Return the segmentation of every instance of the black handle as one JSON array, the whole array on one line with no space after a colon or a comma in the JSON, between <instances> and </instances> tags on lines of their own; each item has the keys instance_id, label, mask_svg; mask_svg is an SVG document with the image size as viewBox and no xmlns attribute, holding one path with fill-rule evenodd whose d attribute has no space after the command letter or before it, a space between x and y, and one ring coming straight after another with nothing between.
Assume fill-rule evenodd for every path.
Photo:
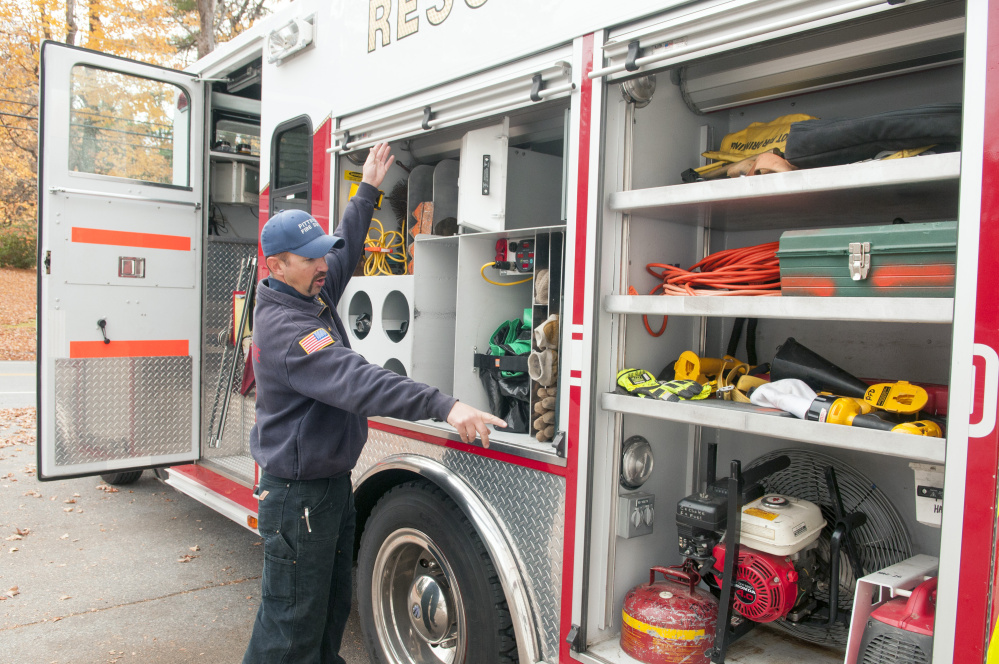
<instances>
[{"instance_id":1,"label":"black handle","mask_svg":"<svg viewBox=\"0 0 999 664\"><path fill-rule=\"evenodd\" d=\"M101 331L103 338L105 344L109 344L111 342L106 333L106 319L102 318L97 321L97 324Z\"/></svg>"}]
</instances>

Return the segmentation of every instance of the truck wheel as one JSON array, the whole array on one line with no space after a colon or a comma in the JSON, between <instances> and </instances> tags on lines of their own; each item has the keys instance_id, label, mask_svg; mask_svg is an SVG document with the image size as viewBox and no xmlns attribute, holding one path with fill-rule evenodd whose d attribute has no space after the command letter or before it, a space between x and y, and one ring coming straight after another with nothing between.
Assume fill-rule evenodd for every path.
<instances>
[{"instance_id":1,"label":"truck wheel","mask_svg":"<svg viewBox=\"0 0 999 664\"><path fill-rule=\"evenodd\" d=\"M143 471L139 470L137 471L130 471L115 473L101 474L100 477L106 483L112 485L126 485L136 482L141 476Z\"/></svg>"},{"instance_id":2,"label":"truck wheel","mask_svg":"<svg viewBox=\"0 0 999 664\"><path fill-rule=\"evenodd\" d=\"M416 664L469 664L518 661L511 619L495 569L475 529L460 509L438 487L419 480L396 487L380 499L365 524L358 557L357 582L360 625L372 662Z\"/></svg>"}]
</instances>

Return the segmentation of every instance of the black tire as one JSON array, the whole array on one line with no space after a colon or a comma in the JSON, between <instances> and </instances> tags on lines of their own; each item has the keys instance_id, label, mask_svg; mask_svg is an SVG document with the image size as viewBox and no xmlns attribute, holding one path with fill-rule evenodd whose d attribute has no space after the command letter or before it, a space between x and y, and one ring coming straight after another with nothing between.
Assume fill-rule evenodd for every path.
<instances>
[{"instance_id":1,"label":"black tire","mask_svg":"<svg viewBox=\"0 0 999 664\"><path fill-rule=\"evenodd\" d=\"M510 615L496 571L475 529L458 506L437 487L427 482L417 481L395 487L378 501L364 527L358 556L357 577L358 604L361 629L372 662L422 664L451 661L455 664L517 663L517 647Z\"/></svg>"},{"instance_id":2,"label":"black tire","mask_svg":"<svg viewBox=\"0 0 999 664\"><path fill-rule=\"evenodd\" d=\"M115 473L101 474L101 479L106 483L112 485L125 485L135 483L141 476L143 471L139 470L137 471L130 471Z\"/></svg>"}]
</instances>

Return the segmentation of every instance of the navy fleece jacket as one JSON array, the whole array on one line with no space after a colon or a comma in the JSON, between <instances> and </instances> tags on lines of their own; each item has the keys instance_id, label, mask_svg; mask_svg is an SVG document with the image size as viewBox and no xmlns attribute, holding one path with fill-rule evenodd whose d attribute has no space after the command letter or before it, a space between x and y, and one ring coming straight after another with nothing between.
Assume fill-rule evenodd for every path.
<instances>
[{"instance_id":1,"label":"navy fleece jacket","mask_svg":"<svg viewBox=\"0 0 999 664\"><path fill-rule=\"evenodd\" d=\"M362 183L356 195L351 199L335 235L346 241L326 255L329 273L318 297L307 300L270 285L273 276L258 283L254 318L252 359L257 388L255 425L250 434L251 454L264 471L282 478L300 480L336 477L352 470L367 438L367 416L387 416L410 420L434 418L445 421L456 400L432 387L371 364L350 348L348 335L335 308L362 254L364 239L370 225L377 189Z\"/></svg>"}]
</instances>

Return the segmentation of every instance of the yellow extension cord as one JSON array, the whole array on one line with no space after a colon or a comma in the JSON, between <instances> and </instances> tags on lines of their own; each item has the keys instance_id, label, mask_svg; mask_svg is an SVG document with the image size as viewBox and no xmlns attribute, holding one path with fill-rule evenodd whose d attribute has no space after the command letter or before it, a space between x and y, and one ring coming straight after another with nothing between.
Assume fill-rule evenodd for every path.
<instances>
[{"instance_id":1,"label":"yellow extension cord","mask_svg":"<svg viewBox=\"0 0 999 664\"><path fill-rule=\"evenodd\" d=\"M391 263L402 263L404 274L408 272L408 263L405 249L404 236L399 232L394 230L386 232L381 222L377 219L372 219L373 223L377 225L378 238L371 238L371 231L375 230L374 226L370 227L365 240L365 249L368 253L364 263L363 275L367 276L390 275L396 274L391 270ZM400 257L395 251L399 250ZM393 242L393 238L398 239Z\"/></svg>"},{"instance_id":2,"label":"yellow extension cord","mask_svg":"<svg viewBox=\"0 0 999 664\"><path fill-rule=\"evenodd\" d=\"M532 280L533 276L527 278L522 280L512 282L504 283L494 281L485 276L484 270L488 267L495 265L495 261L489 262L483 265L480 270L480 274L485 281L491 284L499 286L511 286L526 283Z\"/></svg>"}]
</instances>

